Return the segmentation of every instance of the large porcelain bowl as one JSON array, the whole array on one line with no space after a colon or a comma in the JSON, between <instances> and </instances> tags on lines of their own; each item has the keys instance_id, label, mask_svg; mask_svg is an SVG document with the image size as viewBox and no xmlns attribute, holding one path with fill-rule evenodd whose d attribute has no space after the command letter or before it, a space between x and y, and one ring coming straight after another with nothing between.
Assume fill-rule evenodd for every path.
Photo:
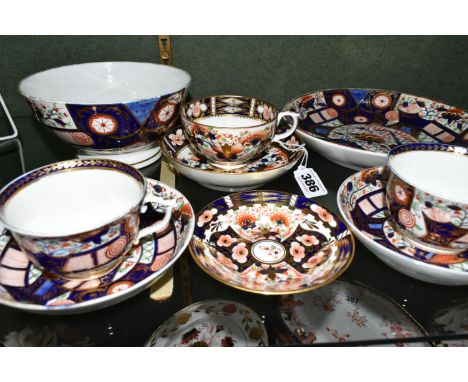
<instances>
[{"instance_id":1,"label":"large porcelain bowl","mask_svg":"<svg viewBox=\"0 0 468 382\"><path fill-rule=\"evenodd\" d=\"M180 106L184 99L191 80L189 73L177 68L150 63L130 62L97 62L58 67L34 74L22 80L19 85L19 90L26 99L38 120L45 124L51 131L65 141L82 148L113 152L120 149L137 150L149 145L166 129L174 124L178 117Z\"/></svg>"},{"instance_id":2,"label":"large porcelain bowl","mask_svg":"<svg viewBox=\"0 0 468 382\"><path fill-rule=\"evenodd\" d=\"M323 90L296 97L285 105L283 111L296 112L300 114L297 132L310 147L330 161L352 169L360 169L384 165L389 151L396 146L413 143L437 143L450 144L467 147L468 143L468 112L439 101L389 90L348 88Z\"/></svg>"}]
</instances>

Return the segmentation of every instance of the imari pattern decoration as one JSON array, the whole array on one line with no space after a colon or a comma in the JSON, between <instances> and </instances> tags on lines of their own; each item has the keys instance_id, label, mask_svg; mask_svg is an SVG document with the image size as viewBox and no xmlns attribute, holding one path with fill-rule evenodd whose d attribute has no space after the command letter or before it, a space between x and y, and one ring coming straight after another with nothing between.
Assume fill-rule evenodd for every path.
<instances>
[{"instance_id":1,"label":"imari pattern decoration","mask_svg":"<svg viewBox=\"0 0 468 382\"><path fill-rule=\"evenodd\" d=\"M239 289L262 294L281 294L296 293L317 288L330 282L343 273L352 261L355 246L353 237L345 224L335 215L325 208L301 196L273 191L253 191L233 194L214 201L198 213L196 227L190 249L195 260L201 268L219 281Z\"/></svg>"},{"instance_id":2,"label":"imari pattern decoration","mask_svg":"<svg viewBox=\"0 0 468 382\"><path fill-rule=\"evenodd\" d=\"M291 151L283 148L282 146L275 142L268 147L263 155L240 169L230 169L228 170L213 166L203 157L197 155L191 148L181 126L174 126L165 135L162 142L162 150L169 159L189 168L208 172L223 173L241 174L259 172L263 172L283 167L296 162L302 157L303 151L298 149L302 143L297 137L293 136L283 143L295 151Z\"/></svg>"},{"instance_id":3,"label":"imari pattern decoration","mask_svg":"<svg viewBox=\"0 0 468 382\"><path fill-rule=\"evenodd\" d=\"M351 148L378 153L387 153L393 148L400 145L419 142L452 144L467 147L468 143L468 115L464 110L436 101L425 98L392 91L372 89L331 89L303 95L288 102L284 108L285 111L293 111L300 114L298 130L313 137L324 141Z\"/></svg>"},{"instance_id":4,"label":"imari pattern decoration","mask_svg":"<svg viewBox=\"0 0 468 382\"><path fill-rule=\"evenodd\" d=\"M204 98L186 103L181 111L181 120L192 148L198 155L206 157L211 161L245 163L259 155L265 150L275 134L276 124L278 114L276 108L271 104L254 98L238 96L214 96L209 98ZM235 118L241 121L248 121L246 125L241 125L236 127L218 126L211 125L210 119L218 118Z\"/></svg>"},{"instance_id":5,"label":"imari pattern decoration","mask_svg":"<svg viewBox=\"0 0 468 382\"><path fill-rule=\"evenodd\" d=\"M339 280L322 288L305 294L282 297L279 306L281 317L287 329L287 338L294 344L305 344L343 342L385 339L401 339L428 336L420 324L400 306L381 293L358 283ZM389 346L430 346L430 343L397 343Z\"/></svg>"},{"instance_id":6,"label":"imari pattern decoration","mask_svg":"<svg viewBox=\"0 0 468 382\"><path fill-rule=\"evenodd\" d=\"M464 251L468 244L468 204L449 200L432 194L412 185L398 176L395 172L390 170L386 198L393 225L409 240L415 241L416 245L425 245L428 249L433 251L458 253ZM394 149L389 154L389 160L401 153L413 151L432 151L452 153L450 154L468 158L468 149L451 145L429 144L404 145ZM466 174L459 174L459 176L466 176Z\"/></svg>"},{"instance_id":7,"label":"imari pattern decoration","mask_svg":"<svg viewBox=\"0 0 468 382\"><path fill-rule=\"evenodd\" d=\"M192 305L181 310L162 324L146 343L148 347L164 346L169 347L234 347L257 346L268 346L267 332L259 316L249 308L237 302L222 300L207 300Z\"/></svg>"},{"instance_id":8,"label":"imari pattern decoration","mask_svg":"<svg viewBox=\"0 0 468 382\"><path fill-rule=\"evenodd\" d=\"M31 262L7 231L3 231L0 236L0 303L30 311L55 313L88 311L110 305L134 295L154 282L178 259L190 240L195 222L192 208L186 198L177 191L166 186L157 181L146 178L147 192L166 198L176 199L177 204L173 214L172 223L156 236L142 239L139 245L132 247L122 262L110 272L96 279L84 281L80 280L67 280L52 276L41 268ZM141 217L140 229L151 225L164 217L163 207L154 202ZM101 251L104 258L112 259L126 243L115 240L102 251L93 243L87 252L100 258ZM110 229L106 236L114 238L114 230Z\"/></svg>"},{"instance_id":9,"label":"imari pattern decoration","mask_svg":"<svg viewBox=\"0 0 468 382\"><path fill-rule=\"evenodd\" d=\"M406 239L396 230L390 220L386 202L386 190L387 180L383 174L383 168L371 168L357 173L348 179L339 196L344 212L349 220L363 233L377 243L399 254L439 267L447 268L455 271L468 272L468 252L454 253L439 253L422 250ZM408 222L410 218L403 216L404 222Z\"/></svg>"},{"instance_id":10,"label":"imari pattern decoration","mask_svg":"<svg viewBox=\"0 0 468 382\"><path fill-rule=\"evenodd\" d=\"M137 147L146 145L152 142L177 121L181 104L186 94L187 88L176 92L154 98L125 103L87 105L40 101L30 97L27 100L37 118L41 122L62 139L76 146L101 150L120 149L128 146Z\"/></svg>"}]
</instances>

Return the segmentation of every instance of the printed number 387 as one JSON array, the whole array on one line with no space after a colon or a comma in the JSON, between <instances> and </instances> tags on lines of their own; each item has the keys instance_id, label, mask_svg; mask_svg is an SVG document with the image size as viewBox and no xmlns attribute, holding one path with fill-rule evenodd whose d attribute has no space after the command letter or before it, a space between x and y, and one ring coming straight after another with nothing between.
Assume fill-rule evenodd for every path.
<instances>
[{"instance_id":1,"label":"printed number 387","mask_svg":"<svg viewBox=\"0 0 468 382\"><path fill-rule=\"evenodd\" d=\"M306 175L301 175L301 177L304 181L304 183L308 186L310 191L313 192L315 192L319 190L319 188L320 187L316 186L315 182L312 178L311 174L304 174Z\"/></svg>"}]
</instances>

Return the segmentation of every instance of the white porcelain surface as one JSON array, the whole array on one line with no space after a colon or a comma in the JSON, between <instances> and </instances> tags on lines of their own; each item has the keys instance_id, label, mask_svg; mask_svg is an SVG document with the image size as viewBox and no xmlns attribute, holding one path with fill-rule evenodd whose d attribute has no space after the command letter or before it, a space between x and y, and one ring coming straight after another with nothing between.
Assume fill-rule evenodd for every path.
<instances>
[{"instance_id":1,"label":"white porcelain surface","mask_svg":"<svg viewBox=\"0 0 468 382\"><path fill-rule=\"evenodd\" d=\"M438 197L461 203L468 203L468 155L455 155L451 152L435 151L410 151L391 157L388 164L389 169L409 184L432 195L437 195Z\"/></svg>"},{"instance_id":2,"label":"white porcelain surface","mask_svg":"<svg viewBox=\"0 0 468 382\"><path fill-rule=\"evenodd\" d=\"M147 167L156 162L161 158L162 153L161 152L160 147L149 146L151 147L143 149L142 150L125 152L109 153L94 152L90 150L79 150L76 158L83 159L88 159L93 158L104 159L117 160L133 166L138 169L141 169Z\"/></svg>"},{"instance_id":3,"label":"white porcelain surface","mask_svg":"<svg viewBox=\"0 0 468 382\"><path fill-rule=\"evenodd\" d=\"M141 185L132 177L122 172L94 168L77 171L62 172L40 178L23 189L11 198L1 210L2 218L9 225L20 228L24 231L33 232L38 235L55 236L87 231L91 227L98 227L116 219L125 214L133 207L138 205L145 192Z\"/></svg>"},{"instance_id":4,"label":"white porcelain surface","mask_svg":"<svg viewBox=\"0 0 468 382\"><path fill-rule=\"evenodd\" d=\"M257 126L262 124L266 122L259 119L242 116L230 115L226 114L221 116L211 116L199 118L194 121L200 123L207 126L223 128L233 128L242 127Z\"/></svg>"},{"instance_id":5,"label":"white porcelain surface","mask_svg":"<svg viewBox=\"0 0 468 382\"><path fill-rule=\"evenodd\" d=\"M186 71L169 66L138 62L96 62L58 67L34 74L24 79L19 86L20 92L25 96L40 99L44 101L77 104L121 103L150 98L160 95L172 93L187 86L190 81L190 77Z\"/></svg>"},{"instance_id":6,"label":"white porcelain surface","mask_svg":"<svg viewBox=\"0 0 468 382\"><path fill-rule=\"evenodd\" d=\"M382 153L370 152L339 145L322 140L303 132L299 128L295 131L305 142L309 146L315 151L329 160L341 166L355 170L359 170L366 167L374 167L383 166L386 162L387 155Z\"/></svg>"}]
</instances>

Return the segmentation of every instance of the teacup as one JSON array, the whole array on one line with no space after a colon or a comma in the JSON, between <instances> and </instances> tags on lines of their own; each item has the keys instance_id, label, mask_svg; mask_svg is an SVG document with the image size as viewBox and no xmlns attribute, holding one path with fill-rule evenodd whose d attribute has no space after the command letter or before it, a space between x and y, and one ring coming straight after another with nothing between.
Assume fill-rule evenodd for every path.
<instances>
[{"instance_id":1,"label":"teacup","mask_svg":"<svg viewBox=\"0 0 468 382\"><path fill-rule=\"evenodd\" d=\"M386 198L391 220L396 229L407 239L415 245L427 251L437 253L458 253L468 249L468 149L451 145L421 143L405 145L394 148L389 152L386 169L388 175Z\"/></svg>"},{"instance_id":2,"label":"teacup","mask_svg":"<svg viewBox=\"0 0 468 382\"><path fill-rule=\"evenodd\" d=\"M97 278L111 271L121 263L132 246L145 236L164 230L169 224L176 202L146 192L146 178L137 170L131 166L117 161L93 159L82 160L77 159L50 164L26 173L7 184L0 192L0 223L10 230L21 249L26 253L33 263L53 275L72 280L85 280ZM166 207L164 217L153 225L139 230L140 212L145 211L147 203L157 203ZM7 264L13 268L18 264Z\"/></svg>"},{"instance_id":3,"label":"teacup","mask_svg":"<svg viewBox=\"0 0 468 382\"><path fill-rule=\"evenodd\" d=\"M183 106L181 112L181 119L185 133L192 149L199 155L206 158L211 165L226 169L241 168L259 156L273 140L277 141L288 137L295 131L298 121L296 112L278 112L274 105L267 102L250 97L223 95L192 100ZM281 119L286 116L292 117L294 124L281 134L275 134L276 127Z\"/></svg>"}]
</instances>

